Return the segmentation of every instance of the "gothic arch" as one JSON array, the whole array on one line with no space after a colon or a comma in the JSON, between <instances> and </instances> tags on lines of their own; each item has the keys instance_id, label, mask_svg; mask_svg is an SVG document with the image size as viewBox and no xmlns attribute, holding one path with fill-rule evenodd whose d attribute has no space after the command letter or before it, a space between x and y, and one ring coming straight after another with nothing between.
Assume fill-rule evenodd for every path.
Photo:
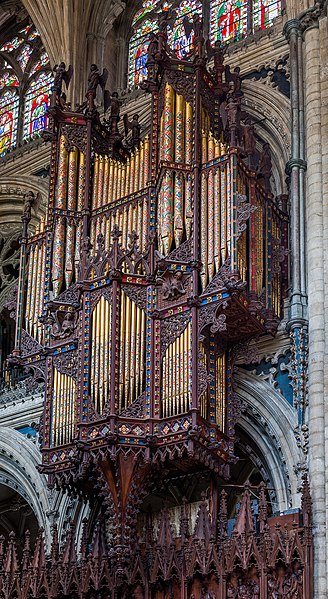
<instances>
[{"instance_id":1,"label":"gothic arch","mask_svg":"<svg viewBox=\"0 0 328 599\"><path fill-rule=\"evenodd\" d=\"M82 530L82 522L89 512L89 507L77 500L73 500L66 494L51 490L47 486L47 479L45 475L38 472L37 468L41 461L41 453L35 444L21 433L11 428L1 426L0 431L1 442L0 455L0 484L10 487L19 493L31 507L38 521L38 525L44 529L46 544L50 547L51 539L51 526L55 520L58 526L59 538L63 538L71 519L76 521L78 538L80 538Z\"/></svg>"},{"instance_id":2,"label":"gothic arch","mask_svg":"<svg viewBox=\"0 0 328 599\"><path fill-rule=\"evenodd\" d=\"M297 426L297 415L295 411L280 394L267 383L249 372L239 371L236 376L236 392L245 405L245 409L238 423L258 449L266 470L270 475L270 479L275 491L278 510L282 511L292 507L300 507L299 481L295 475L296 468L303 464L305 456L297 444L294 431Z\"/></svg>"},{"instance_id":3,"label":"gothic arch","mask_svg":"<svg viewBox=\"0 0 328 599\"><path fill-rule=\"evenodd\" d=\"M50 509L49 494L47 488L46 477L42 474L38 473L37 467L41 459L40 453L34 443L12 428L0 427L1 442L0 457L0 482L5 485L15 489L31 506L40 526L44 528L46 537L50 538L50 527L47 513Z\"/></svg>"},{"instance_id":4,"label":"gothic arch","mask_svg":"<svg viewBox=\"0 0 328 599\"><path fill-rule=\"evenodd\" d=\"M270 143L272 153L273 175L276 189L274 195L279 195L287 192L285 180L286 178L285 170L286 164L290 157L290 121L289 117L290 105L289 99L280 92L272 88L270 84L264 84L260 82L244 80L242 88L244 92L243 103L247 111L254 120L259 137L265 142Z\"/></svg>"}]
</instances>

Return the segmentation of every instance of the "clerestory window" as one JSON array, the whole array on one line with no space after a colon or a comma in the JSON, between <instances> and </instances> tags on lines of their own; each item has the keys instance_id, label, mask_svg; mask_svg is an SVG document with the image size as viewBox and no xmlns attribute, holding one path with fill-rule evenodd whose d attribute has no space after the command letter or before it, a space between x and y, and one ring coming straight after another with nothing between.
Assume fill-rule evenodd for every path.
<instances>
[{"instance_id":1,"label":"clerestory window","mask_svg":"<svg viewBox=\"0 0 328 599\"><path fill-rule=\"evenodd\" d=\"M149 34L156 31L158 27L158 17L161 12L167 11L168 35L168 43L179 59L187 58L193 46L193 31L189 28L193 17L196 13L203 18L205 36L209 38L212 44L218 42L225 44L240 40L250 34L268 28L281 13L281 0L213 0L209 3L201 0L174 0L170 2L161 0L145 0L135 15L132 24L132 33L129 46L128 85L130 89L136 88L146 78L147 72L146 68L147 50L149 42Z\"/></svg>"},{"instance_id":2,"label":"clerestory window","mask_svg":"<svg viewBox=\"0 0 328 599\"><path fill-rule=\"evenodd\" d=\"M29 24L20 30L0 47L0 157L21 144L39 137L42 130L47 126L47 110L52 77L48 56L43 47L39 34L33 25Z\"/></svg>"}]
</instances>

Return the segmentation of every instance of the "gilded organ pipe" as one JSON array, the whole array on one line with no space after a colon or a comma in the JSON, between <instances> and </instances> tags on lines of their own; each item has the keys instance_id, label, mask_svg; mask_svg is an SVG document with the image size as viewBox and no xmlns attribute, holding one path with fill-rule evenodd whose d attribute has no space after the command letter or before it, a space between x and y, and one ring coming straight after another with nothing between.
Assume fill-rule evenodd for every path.
<instances>
[{"instance_id":1,"label":"gilded organ pipe","mask_svg":"<svg viewBox=\"0 0 328 599\"><path fill-rule=\"evenodd\" d=\"M78 153L77 148L75 148L69 152L68 173L68 182L67 205L67 210L76 211L77 178L77 163ZM68 287L72 281L73 275L74 246L75 244L75 225L68 221L66 228L66 241L65 264L65 277L66 287Z\"/></svg>"},{"instance_id":2,"label":"gilded organ pipe","mask_svg":"<svg viewBox=\"0 0 328 599\"><path fill-rule=\"evenodd\" d=\"M63 281L64 254L65 232L65 223L63 217L57 216L53 244L53 253L52 276L53 292L55 297L59 294ZM55 207L59 209L65 209L67 200L67 186L68 154L66 146L66 140L63 134L60 139L58 166L58 171L56 191Z\"/></svg>"},{"instance_id":3,"label":"gilded organ pipe","mask_svg":"<svg viewBox=\"0 0 328 599\"><path fill-rule=\"evenodd\" d=\"M162 364L162 417L168 417L187 412L190 408L191 401L190 390L191 371L190 370L191 348L191 326L189 322L182 334L169 344L163 357Z\"/></svg>"},{"instance_id":4,"label":"gilded organ pipe","mask_svg":"<svg viewBox=\"0 0 328 599\"><path fill-rule=\"evenodd\" d=\"M53 368L53 394L51 435L52 445L64 445L70 442L73 438L75 421L75 408L76 384L73 377L59 372L57 368Z\"/></svg>"}]
</instances>

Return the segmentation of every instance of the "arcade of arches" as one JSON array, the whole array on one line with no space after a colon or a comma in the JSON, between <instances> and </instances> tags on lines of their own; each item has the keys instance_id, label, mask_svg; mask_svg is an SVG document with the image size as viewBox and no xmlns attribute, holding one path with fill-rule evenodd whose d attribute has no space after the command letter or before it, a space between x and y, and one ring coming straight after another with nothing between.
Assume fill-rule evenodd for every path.
<instances>
[{"instance_id":1,"label":"arcade of arches","mask_svg":"<svg viewBox=\"0 0 328 599\"><path fill-rule=\"evenodd\" d=\"M113 597L207 599L324 599L327 595L328 559L327 522L328 388L328 268L325 248L328 244L328 0L54 0L3 0L0 5L0 598Z\"/></svg>"}]
</instances>

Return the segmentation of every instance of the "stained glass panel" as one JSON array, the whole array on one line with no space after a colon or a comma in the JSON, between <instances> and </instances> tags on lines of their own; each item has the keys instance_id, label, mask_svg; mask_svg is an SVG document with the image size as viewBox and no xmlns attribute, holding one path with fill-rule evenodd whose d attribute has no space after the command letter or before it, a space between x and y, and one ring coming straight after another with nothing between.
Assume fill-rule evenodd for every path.
<instances>
[{"instance_id":1,"label":"stained glass panel","mask_svg":"<svg viewBox=\"0 0 328 599\"><path fill-rule=\"evenodd\" d=\"M4 72L0 74L0 88L7 87L15 86L19 86L19 81L17 77L14 72L9 70Z\"/></svg>"},{"instance_id":2,"label":"stained glass panel","mask_svg":"<svg viewBox=\"0 0 328 599\"><path fill-rule=\"evenodd\" d=\"M254 5L253 20L254 30L260 29L264 29L270 26L275 18L281 13L281 0L254 0Z\"/></svg>"},{"instance_id":3,"label":"stained glass panel","mask_svg":"<svg viewBox=\"0 0 328 599\"><path fill-rule=\"evenodd\" d=\"M33 40L37 37L39 36L39 34L37 30L35 30L31 32L28 37L28 40L32 41Z\"/></svg>"},{"instance_id":4,"label":"stained glass panel","mask_svg":"<svg viewBox=\"0 0 328 599\"><path fill-rule=\"evenodd\" d=\"M52 74L41 73L37 79L32 82L25 99L24 126L24 138L25 140L39 136L41 132L47 125L48 120L47 111L49 100L49 95L52 78Z\"/></svg>"},{"instance_id":5,"label":"stained glass panel","mask_svg":"<svg viewBox=\"0 0 328 599\"><path fill-rule=\"evenodd\" d=\"M31 46L27 45L25 45L22 49L20 53L18 54L17 59L23 71L24 71L29 60L31 54L33 50Z\"/></svg>"},{"instance_id":6,"label":"stained glass panel","mask_svg":"<svg viewBox=\"0 0 328 599\"><path fill-rule=\"evenodd\" d=\"M138 30L138 32L130 39L129 56L129 67L128 71L129 75L129 79L128 83L130 88L137 87L147 76L146 59L147 61L147 52L149 44L149 33L157 28L157 24L147 19Z\"/></svg>"},{"instance_id":7,"label":"stained glass panel","mask_svg":"<svg viewBox=\"0 0 328 599\"><path fill-rule=\"evenodd\" d=\"M193 45L194 33L192 30L188 36L182 21L187 17L190 22L192 22L193 14L198 13L201 17L202 13L202 4L197 0L183 0L176 10L177 18L173 26L173 29L169 29L168 36L168 43L175 51L178 58L182 59L188 56Z\"/></svg>"},{"instance_id":8,"label":"stained glass panel","mask_svg":"<svg viewBox=\"0 0 328 599\"><path fill-rule=\"evenodd\" d=\"M224 42L236 41L247 35L247 0L213 0L211 5L210 20L210 34L212 45L217 41Z\"/></svg>"},{"instance_id":9,"label":"stained glass panel","mask_svg":"<svg viewBox=\"0 0 328 599\"><path fill-rule=\"evenodd\" d=\"M0 96L0 156L2 157L9 149L14 147L16 143L17 133L18 111L18 96L15 90L8 90Z\"/></svg>"},{"instance_id":10,"label":"stained glass panel","mask_svg":"<svg viewBox=\"0 0 328 599\"><path fill-rule=\"evenodd\" d=\"M145 0L142 5L142 7L135 15L132 24L132 27L148 13L157 8L160 1L161 0Z\"/></svg>"},{"instance_id":11,"label":"stained glass panel","mask_svg":"<svg viewBox=\"0 0 328 599\"><path fill-rule=\"evenodd\" d=\"M30 30L32 26L33 25L27 25L26 27L19 31L19 33L20 33L26 36Z\"/></svg>"},{"instance_id":12,"label":"stained glass panel","mask_svg":"<svg viewBox=\"0 0 328 599\"><path fill-rule=\"evenodd\" d=\"M40 58L33 66L30 72L30 76L34 74L44 66L48 64L49 62L49 58L46 52L45 52L41 54Z\"/></svg>"},{"instance_id":13,"label":"stained glass panel","mask_svg":"<svg viewBox=\"0 0 328 599\"><path fill-rule=\"evenodd\" d=\"M11 41L6 43L1 47L0 51L10 52L16 49L22 44L23 40L24 39L20 37L16 37L11 40Z\"/></svg>"}]
</instances>

